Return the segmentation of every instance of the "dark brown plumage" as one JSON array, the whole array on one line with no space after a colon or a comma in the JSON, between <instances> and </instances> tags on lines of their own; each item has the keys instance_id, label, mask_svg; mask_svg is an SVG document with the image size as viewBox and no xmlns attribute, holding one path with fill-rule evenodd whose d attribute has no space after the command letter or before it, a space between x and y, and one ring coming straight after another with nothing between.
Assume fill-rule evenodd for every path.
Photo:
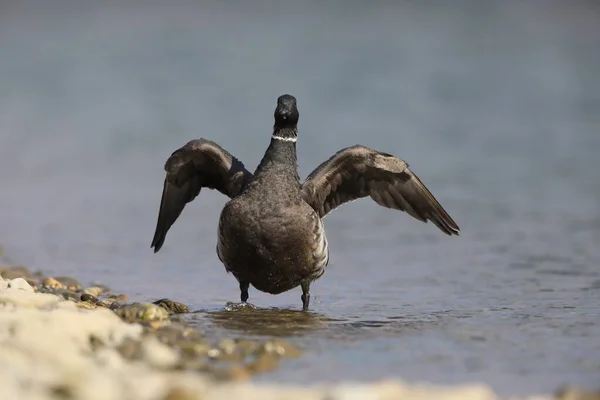
<instances>
[{"instance_id":1,"label":"dark brown plumage","mask_svg":"<svg viewBox=\"0 0 600 400\"><path fill-rule=\"evenodd\" d=\"M271 142L254 174L250 173L241 162L215 143L204 139L192 140L172 154L165 164L166 173L156 230L152 243L155 252L161 249L168 231L186 205L198 195L202 187L218 190L231 199L224 207L219 220L217 251L218 257L239 282L242 302L247 302L249 284L262 291L277 294L301 285L303 308L308 310L310 295L310 283L322 276L329 259L327 241L321 219L334 209L347 202L369 196L379 205L403 211L423 222L430 221L447 235L458 235L460 230L458 226L421 181L408 167L406 162L389 154L358 145L342 149L320 165L301 184L297 171L296 149L298 113L295 97L283 94L278 100L274 116L275 123Z\"/></svg>"}]
</instances>

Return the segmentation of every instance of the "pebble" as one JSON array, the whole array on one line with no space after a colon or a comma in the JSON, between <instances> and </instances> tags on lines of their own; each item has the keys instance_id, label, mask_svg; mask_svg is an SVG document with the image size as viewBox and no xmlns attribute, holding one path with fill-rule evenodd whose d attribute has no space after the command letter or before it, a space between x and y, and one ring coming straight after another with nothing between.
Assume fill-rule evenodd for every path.
<instances>
[{"instance_id":1,"label":"pebble","mask_svg":"<svg viewBox=\"0 0 600 400\"><path fill-rule=\"evenodd\" d=\"M17 278L13 279L8 282L7 289L20 290L21 290L34 293L34 291L31 285L23 278Z\"/></svg>"},{"instance_id":2,"label":"pebble","mask_svg":"<svg viewBox=\"0 0 600 400\"><path fill-rule=\"evenodd\" d=\"M109 299L117 301L124 302L128 301L128 296L125 294L119 294L119 295L112 293L110 293L105 296Z\"/></svg>"},{"instance_id":3,"label":"pebble","mask_svg":"<svg viewBox=\"0 0 600 400\"><path fill-rule=\"evenodd\" d=\"M123 306L117 310L117 314L124 320L128 322L138 322L161 321L169 321L169 312L163 308L153 304L147 303L132 303L134 304Z\"/></svg>"},{"instance_id":4,"label":"pebble","mask_svg":"<svg viewBox=\"0 0 600 400\"><path fill-rule=\"evenodd\" d=\"M98 300L98 301L96 304L97 306L112 309L114 307L118 308L119 307L117 303L111 300L103 299L102 300Z\"/></svg>"},{"instance_id":5,"label":"pebble","mask_svg":"<svg viewBox=\"0 0 600 400\"><path fill-rule=\"evenodd\" d=\"M46 293L53 294L62 298L66 300L80 301L80 294L76 293L65 288L53 288L49 286L43 286L37 290L41 293Z\"/></svg>"},{"instance_id":6,"label":"pebble","mask_svg":"<svg viewBox=\"0 0 600 400\"><path fill-rule=\"evenodd\" d=\"M83 302L88 302L95 305L96 304L98 303L98 298L88 293L82 293L80 296L80 300Z\"/></svg>"},{"instance_id":7,"label":"pebble","mask_svg":"<svg viewBox=\"0 0 600 400\"><path fill-rule=\"evenodd\" d=\"M79 308L91 309L95 309L96 307L95 305L88 302L78 302L74 304Z\"/></svg>"},{"instance_id":8,"label":"pebble","mask_svg":"<svg viewBox=\"0 0 600 400\"><path fill-rule=\"evenodd\" d=\"M185 313L189 313L189 309L185 304L177 302L167 299L162 299L154 302L152 303L162 307L175 314Z\"/></svg>"},{"instance_id":9,"label":"pebble","mask_svg":"<svg viewBox=\"0 0 600 400\"><path fill-rule=\"evenodd\" d=\"M47 277L42 281L42 285L48 287L48 288L59 289L66 289L66 286L57 280L51 277Z\"/></svg>"},{"instance_id":10,"label":"pebble","mask_svg":"<svg viewBox=\"0 0 600 400\"><path fill-rule=\"evenodd\" d=\"M84 293L97 297L107 292L108 291L107 288L102 287L98 286L94 286L84 289Z\"/></svg>"},{"instance_id":11,"label":"pebble","mask_svg":"<svg viewBox=\"0 0 600 400\"><path fill-rule=\"evenodd\" d=\"M63 276L53 278L57 281L63 284L66 289L73 291L81 290L82 286L77 279L71 277Z\"/></svg>"}]
</instances>

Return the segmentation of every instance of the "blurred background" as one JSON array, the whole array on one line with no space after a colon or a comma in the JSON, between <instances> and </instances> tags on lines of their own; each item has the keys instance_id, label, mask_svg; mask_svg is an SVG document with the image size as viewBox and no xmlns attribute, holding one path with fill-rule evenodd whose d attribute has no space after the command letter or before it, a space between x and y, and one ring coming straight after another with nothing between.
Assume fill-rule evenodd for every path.
<instances>
[{"instance_id":1,"label":"blurred background","mask_svg":"<svg viewBox=\"0 0 600 400\"><path fill-rule=\"evenodd\" d=\"M600 287L600 158L600 3L593 1L293 1L62 1L0 1L0 244L9 260L52 274L74 276L84 282L102 282L138 301L169 297L208 313L195 315L192 322L218 335L262 335L247 325L223 325L209 315L240 296L233 276L226 274L215 253L217 220L226 199L217 192L203 191L172 228L162 250L154 256L149 246L155 227L167 156L189 140L200 137L214 140L254 170L269 142L276 98L285 92L297 96L300 113L299 168L302 177L340 148L359 143L404 158L463 229L460 237L448 238L434 227L364 200L340 208L325 219L331 252L329 271L313 287L312 319L274 331L302 345L306 356L258 379L299 382L390 377L445 383L484 381L503 393L526 393L552 390L563 381L589 386L600 381L599 341ZM251 289L250 300L260 307L299 308L299 289L274 297Z\"/></svg>"}]
</instances>

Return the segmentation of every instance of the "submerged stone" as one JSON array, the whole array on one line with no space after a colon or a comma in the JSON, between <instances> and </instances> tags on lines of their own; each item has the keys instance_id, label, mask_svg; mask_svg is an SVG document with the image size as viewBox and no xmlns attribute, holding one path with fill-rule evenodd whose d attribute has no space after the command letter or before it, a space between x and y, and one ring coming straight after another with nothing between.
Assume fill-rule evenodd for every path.
<instances>
[{"instance_id":1,"label":"submerged stone","mask_svg":"<svg viewBox=\"0 0 600 400\"><path fill-rule=\"evenodd\" d=\"M279 356L287 358L294 358L299 357L303 354L296 346L290 343L283 340L275 339L265 343L262 348L262 352L269 354L276 354Z\"/></svg>"}]
</instances>

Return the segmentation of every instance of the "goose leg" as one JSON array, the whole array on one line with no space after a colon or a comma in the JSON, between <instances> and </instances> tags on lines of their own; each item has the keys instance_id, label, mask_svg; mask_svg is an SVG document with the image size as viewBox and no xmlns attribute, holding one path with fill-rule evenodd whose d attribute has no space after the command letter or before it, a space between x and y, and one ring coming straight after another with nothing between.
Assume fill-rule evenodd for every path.
<instances>
[{"instance_id":1,"label":"goose leg","mask_svg":"<svg viewBox=\"0 0 600 400\"><path fill-rule=\"evenodd\" d=\"M248 291L249 287L249 282L244 281L240 281L239 283L239 287L241 292L241 301L242 303L246 303L249 297Z\"/></svg>"},{"instance_id":2,"label":"goose leg","mask_svg":"<svg viewBox=\"0 0 600 400\"><path fill-rule=\"evenodd\" d=\"M249 297L248 292L249 286L249 282L245 281L239 281L239 285L241 296L240 294L241 302L239 303L227 302L225 309L228 311L233 311L240 310L248 308L253 309L257 309L253 304L247 303Z\"/></svg>"},{"instance_id":3,"label":"goose leg","mask_svg":"<svg viewBox=\"0 0 600 400\"><path fill-rule=\"evenodd\" d=\"M309 307L310 299L310 282L308 281L303 281L301 284L302 292L301 301L302 299L303 307L303 311L307 311Z\"/></svg>"}]
</instances>

